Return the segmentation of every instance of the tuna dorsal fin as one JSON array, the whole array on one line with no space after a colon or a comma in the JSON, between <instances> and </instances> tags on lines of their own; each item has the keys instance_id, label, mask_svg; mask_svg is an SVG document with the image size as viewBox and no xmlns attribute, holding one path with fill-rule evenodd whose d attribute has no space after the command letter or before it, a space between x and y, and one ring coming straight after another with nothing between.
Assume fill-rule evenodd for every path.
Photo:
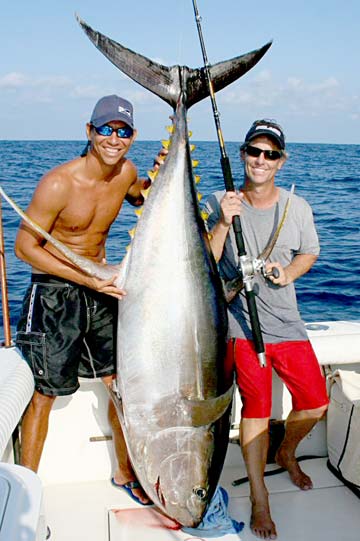
<instances>
[{"instance_id":1,"label":"tuna dorsal fin","mask_svg":"<svg viewBox=\"0 0 360 541\"><path fill-rule=\"evenodd\" d=\"M127 48L99 32L94 30L84 21L80 17L76 16L79 23L89 38L100 51L119 69L135 81L161 98L175 109L180 94L184 89L186 93L186 107L189 108L209 95L208 85L204 68L191 69L186 66L181 67L177 65L168 67L155 62L146 57ZM261 48L240 56L215 64L209 68L213 86L215 92L220 90L236 80L252 68L262 57L271 45L270 41Z\"/></svg>"}]
</instances>

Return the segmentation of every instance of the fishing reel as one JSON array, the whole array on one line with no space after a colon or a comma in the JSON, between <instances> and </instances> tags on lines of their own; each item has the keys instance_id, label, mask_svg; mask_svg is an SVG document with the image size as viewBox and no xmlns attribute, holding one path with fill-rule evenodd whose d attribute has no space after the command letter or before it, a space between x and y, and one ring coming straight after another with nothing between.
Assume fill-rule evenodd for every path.
<instances>
[{"instance_id":1,"label":"fishing reel","mask_svg":"<svg viewBox=\"0 0 360 541\"><path fill-rule=\"evenodd\" d=\"M241 274L245 289L249 291L252 290L252 282L256 274L262 274L265 279L267 279L271 276L278 278L280 274L278 267L274 267L269 271L266 270L266 263L264 259L260 258L253 258L248 255L244 255L239 257L239 263L238 267Z\"/></svg>"},{"instance_id":2,"label":"fishing reel","mask_svg":"<svg viewBox=\"0 0 360 541\"><path fill-rule=\"evenodd\" d=\"M248 293L253 291L253 280L256 274L261 274L267 280L271 275L278 279L280 273L278 268L274 267L269 271L266 270L266 263L264 258L253 258L247 255L242 255L239 259L238 269L239 273L237 277L223 283L223 287L226 300L229 304L244 287Z\"/></svg>"}]
</instances>

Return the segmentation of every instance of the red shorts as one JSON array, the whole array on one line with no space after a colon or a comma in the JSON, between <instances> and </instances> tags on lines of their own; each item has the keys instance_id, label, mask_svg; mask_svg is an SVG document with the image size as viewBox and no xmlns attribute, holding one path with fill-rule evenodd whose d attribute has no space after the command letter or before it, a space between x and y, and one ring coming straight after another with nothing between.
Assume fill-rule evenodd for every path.
<instances>
[{"instance_id":1,"label":"red shorts","mask_svg":"<svg viewBox=\"0 0 360 541\"><path fill-rule=\"evenodd\" d=\"M241 414L243 418L269 418L271 414L272 400L272 367L276 372L288 389L292 397L292 404L295 411L314 409L327 405L329 401L326 386L326 382L312 347L309 341L293 341L276 344L265 344L267 366L261 368L252 341L241 339L229 340L226 361L227 369L235 365L236 377L243 405Z\"/></svg>"}]
</instances>

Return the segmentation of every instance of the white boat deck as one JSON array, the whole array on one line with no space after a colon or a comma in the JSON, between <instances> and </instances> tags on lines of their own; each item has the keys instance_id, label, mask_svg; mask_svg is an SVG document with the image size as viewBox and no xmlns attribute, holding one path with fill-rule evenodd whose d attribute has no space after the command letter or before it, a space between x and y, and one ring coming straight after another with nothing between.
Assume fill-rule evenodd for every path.
<instances>
[{"instance_id":1,"label":"white boat deck","mask_svg":"<svg viewBox=\"0 0 360 541\"><path fill-rule=\"evenodd\" d=\"M27 486L20 470L0 473L0 541L44 541L47 524L51 531L50 541L202 541L210 537L206 532L197 531L195 535L171 528L175 524L153 509L136 503L123 491L112 486L110 478L116 467L109 423L106 415L108 396L101 381L83 380L79 391L73 395L57 399L52 410L48 434L39 470L39 476L35 476L40 487ZM277 527L279 541L358 541L360 537L360 513L359 498L339 481L326 467L327 457L302 461L302 468L312 477L314 489L303 492L292 484L286 471L266 478L273 520ZM312 341L321 364L326 365L327 374L339 368L360 372L360 323L333 322L310 329ZM238 534L229 534L211 538L216 541L256 540L249 527L250 509L248 482L234 488L232 481L246 476L239 445L230 442L220 484L228 493L230 499L228 513L231 518L245 523L244 529ZM32 393L32 388L7 414L3 408L0 438L3 469L12 461L11 438L5 452L3 448L18 420L20 403L22 412ZM23 380L15 373L6 371L5 359L11 365L13 351L1 349L3 383L0 387L0 404L10 405L15 394L22 396L24 389ZM302 441L298 449L298 456L310 455L323 456L327 454L327 423L325 419ZM284 420L289 410L289 395L275 375L272 418ZM239 422L240 407L238 393L235 402L233 421ZM17 498L17 507L9 504L8 492L15 497L20 489L23 499ZM347 426L340 419L337 430L341 432ZM18 533L9 535L9 529L16 528ZM277 469L275 465L268 465L267 470ZM41 501L41 483L43 488L41 513ZM358 462L353 466L358 473ZM331 367L328 359L335 360Z\"/></svg>"},{"instance_id":2,"label":"white boat deck","mask_svg":"<svg viewBox=\"0 0 360 541\"><path fill-rule=\"evenodd\" d=\"M207 537L200 532L197 538L182 531L169 529L154 508L144 507L132 501L124 492L113 487L109 481L94 481L74 484L59 484L46 487L44 492L46 519L52 533L50 539L56 541L142 541L183 541L193 539L199 541ZM267 482L273 519L277 525L279 541L359 541L360 517L359 499L328 470L325 458L303 461L302 466L312 479L314 484L314 489L305 492L298 489L291 483L286 472L275 475L267 478ZM244 468L235 465L239 458L240 448L236 445L230 444L226 463L220 483L227 491L230 497L229 504L229 515L234 519L245 523L244 529L238 534L229 534L219 537L211 537L215 541L221 539L225 541L241 540L248 541L256 539L249 528L250 505L248 483L233 488L232 481L246 475ZM268 469L275 469L271 464Z\"/></svg>"}]
</instances>

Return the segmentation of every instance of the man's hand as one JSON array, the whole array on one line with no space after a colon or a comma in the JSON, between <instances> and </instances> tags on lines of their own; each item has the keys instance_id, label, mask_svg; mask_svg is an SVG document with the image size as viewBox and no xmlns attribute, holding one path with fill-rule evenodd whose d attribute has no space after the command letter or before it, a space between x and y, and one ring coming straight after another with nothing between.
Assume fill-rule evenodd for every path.
<instances>
[{"instance_id":1,"label":"man's hand","mask_svg":"<svg viewBox=\"0 0 360 541\"><path fill-rule=\"evenodd\" d=\"M276 285L282 286L286 286L290 283L289 278L287 275L286 271L279 262L270 262L272 263L267 262L265 267L267 275L266 278ZM272 273L274 268L278 271L274 273L275 277Z\"/></svg>"},{"instance_id":2,"label":"man's hand","mask_svg":"<svg viewBox=\"0 0 360 541\"><path fill-rule=\"evenodd\" d=\"M270 273L272 268L277 268L279 272L279 276L275 277L270 275L268 278L275 284L281 286L285 286L290 284L303 275L308 272L315 262L318 256L311 254L299 254L294 257L292 262L284 268L282 266L279 262L268 262L266 265L266 271Z\"/></svg>"},{"instance_id":3,"label":"man's hand","mask_svg":"<svg viewBox=\"0 0 360 541\"><path fill-rule=\"evenodd\" d=\"M231 226L234 216L239 216L241 213L241 207L244 194L241 192L227 191L223 197L220 203L221 210L221 214L220 223L224 226L228 227Z\"/></svg>"},{"instance_id":4,"label":"man's hand","mask_svg":"<svg viewBox=\"0 0 360 541\"><path fill-rule=\"evenodd\" d=\"M164 147L162 147L154 159L153 170L153 171L157 171L162 164L163 164L168 153L168 150Z\"/></svg>"},{"instance_id":5,"label":"man's hand","mask_svg":"<svg viewBox=\"0 0 360 541\"><path fill-rule=\"evenodd\" d=\"M89 278L89 282L88 287L100 293L103 293L114 297L118 299L118 300L122 300L125 295L127 294L125 290L118 288L115 284L118 275L114 275L111 279L107 280L103 280L93 277Z\"/></svg>"},{"instance_id":6,"label":"man's hand","mask_svg":"<svg viewBox=\"0 0 360 541\"><path fill-rule=\"evenodd\" d=\"M232 225L233 217L241 214L241 207L244 194L239 192L231 191L225 193L220 202L221 215L219 220L209 234L209 240L212 251L216 261L218 262L221 258L225 242L231 226Z\"/></svg>"}]
</instances>

